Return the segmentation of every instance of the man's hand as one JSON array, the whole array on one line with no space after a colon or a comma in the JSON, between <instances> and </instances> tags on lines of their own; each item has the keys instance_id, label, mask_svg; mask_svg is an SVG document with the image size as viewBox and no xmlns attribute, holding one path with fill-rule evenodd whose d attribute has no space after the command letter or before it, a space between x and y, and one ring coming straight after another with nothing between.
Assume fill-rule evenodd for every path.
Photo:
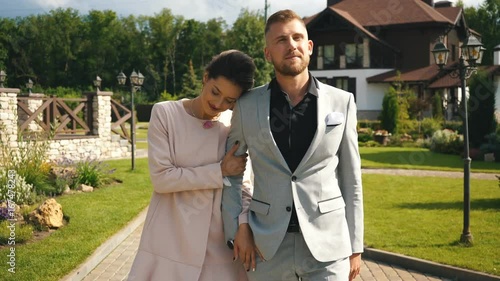
<instances>
[{"instance_id":1,"label":"man's hand","mask_svg":"<svg viewBox=\"0 0 500 281\"><path fill-rule=\"evenodd\" d=\"M234 260L239 258L247 271L251 270L255 271L256 267L256 253L264 262L264 258L257 247L254 242L253 235L252 231L248 223L243 223L239 225L234 241Z\"/></svg>"},{"instance_id":2,"label":"man's hand","mask_svg":"<svg viewBox=\"0 0 500 281\"><path fill-rule=\"evenodd\" d=\"M361 262L361 253L354 253L349 257L350 261L350 266L349 281L351 281L355 279L358 276L360 272Z\"/></svg>"}]
</instances>

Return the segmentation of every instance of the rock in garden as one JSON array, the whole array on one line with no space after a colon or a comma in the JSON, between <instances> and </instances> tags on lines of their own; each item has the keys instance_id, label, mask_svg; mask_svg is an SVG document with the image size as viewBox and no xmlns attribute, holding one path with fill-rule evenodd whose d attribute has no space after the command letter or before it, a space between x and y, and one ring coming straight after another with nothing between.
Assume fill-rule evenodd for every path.
<instances>
[{"instance_id":1,"label":"rock in garden","mask_svg":"<svg viewBox=\"0 0 500 281\"><path fill-rule=\"evenodd\" d=\"M63 215L62 206L53 198L51 198L42 203L37 209L30 213L29 218L30 216L30 221L34 222L44 227L53 228L58 228L63 226Z\"/></svg>"},{"instance_id":2,"label":"rock in garden","mask_svg":"<svg viewBox=\"0 0 500 281\"><path fill-rule=\"evenodd\" d=\"M83 184L80 184L77 188L76 190L78 191L87 192L93 192L94 187Z\"/></svg>"}]
</instances>

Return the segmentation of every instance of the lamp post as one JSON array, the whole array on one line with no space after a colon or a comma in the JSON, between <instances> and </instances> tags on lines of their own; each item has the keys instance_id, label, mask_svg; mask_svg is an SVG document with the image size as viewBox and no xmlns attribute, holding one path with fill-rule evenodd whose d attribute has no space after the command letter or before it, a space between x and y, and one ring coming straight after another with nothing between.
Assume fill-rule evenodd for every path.
<instances>
[{"instance_id":1,"label":"lamp post","mask_svg":"<svg viewBox=\"0 0 500 281\"><path fill-rule=\"evenodd\" d=\"M5 81L7 75L6 74L3 70L0 70L0 88L3 88L4 86L4 84L3 84Z\"/></svg>"},{"instance_id":2,"label":"lamp post","mask_svg":"<svg viewBox=\"0 0 500 281\"><path fill-rule=\"evenodd\" d=\"M102 80L99 76L96 76L96 78L93 82L94 86L96 87L96 91L99 92L101 86Z\"/></svg>"},{"instance_id":3,"label":"lamp post","mask_svg":"<svg viewBox=\"0 0 500 281\"><path fill-rule=\"evenodd\" d=\"M132 170L136 169L135 168L135 116L134 95L136 91L140 90L142 85L144 81L144 76L140 72L136 73L134 69L130 76L131 92L131 141L132 145L131 152L131 160ZM119 85L125 85L126 79L127 79L126 75L121 71L117 77Z\"/></svg>"},{"instance_id":4,"label":"lamp post","mask_svg":"<svg viewBox=\"0 0 500 281\"><path fill-rule=\"evenodd\" d=\"M33 85L33 81L30 79L29 79L25 86L27 86L25 87L29 90L29 94L33 93L32 92Z\"/></svg>"},{"instance_id":5,"label":"lamp post","mask_svg":"<svg viewBox=\"0 0 500 281\"><path fill-rule=\"evenodd\" d=\"M464 198L463 209L463 230L460 239L461 242L472 246L473 238L470 229L469 219L470 213L470 169L471 159L469 155L468 111L468 107L466 89L466 79L470 77L477 69L477 64L481 62L483 53L485 49L479 40L474 35L470 35L462 45L461 48L461 54L458 65L446 69L452 71L448 74L454 78L459 78L460 80L462 96L463 118L464 155L464 187L463 194ZM441 40L436 43L432 51L436 63L440 69L443 69L447 62L449 51Z\"/></svg>"}]
</instances>

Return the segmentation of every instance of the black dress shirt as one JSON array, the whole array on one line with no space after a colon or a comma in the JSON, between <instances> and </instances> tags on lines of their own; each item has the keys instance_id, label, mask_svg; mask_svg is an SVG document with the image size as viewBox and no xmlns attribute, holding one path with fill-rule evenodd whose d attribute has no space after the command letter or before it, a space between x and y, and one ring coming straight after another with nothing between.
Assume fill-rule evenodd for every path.
<instances>
[{"instance_id":1,"label":"black dress shirt","mask_svg":"<svg viewBox=\"0 0 500 281\"><path fill-rule=\"evenodd\" d=\"M274 139L291 172L295 171L308 149L316 132L317 126L317 109L318 81L310 74L309 85L308 90L301 101L293 108L289 101L288 94L282 91L276 79L272 80L269 85L271 91L270 104L270 127ZM292 213L289 225L289 231L294 232L298 232L298 220L294 205L292 207Z\"/></svg>"}]
</instances>

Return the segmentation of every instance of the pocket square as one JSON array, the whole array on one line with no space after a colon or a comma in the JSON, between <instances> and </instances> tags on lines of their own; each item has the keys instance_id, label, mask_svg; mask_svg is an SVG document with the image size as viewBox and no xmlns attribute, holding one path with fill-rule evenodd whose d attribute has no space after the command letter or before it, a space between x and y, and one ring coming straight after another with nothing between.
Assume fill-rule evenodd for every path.
<instances>
[{"instance_id":1,"label":"pocket square","mask_svg":"<svg viewBox=\"0 0 500 281\"><path fill-rule=\"evenodd\" d=\"M340 112L330 112L326 117L326 122L327 126L333 126L342 124L344 120L344 114Z\"/></svg>"}]
</instances>

